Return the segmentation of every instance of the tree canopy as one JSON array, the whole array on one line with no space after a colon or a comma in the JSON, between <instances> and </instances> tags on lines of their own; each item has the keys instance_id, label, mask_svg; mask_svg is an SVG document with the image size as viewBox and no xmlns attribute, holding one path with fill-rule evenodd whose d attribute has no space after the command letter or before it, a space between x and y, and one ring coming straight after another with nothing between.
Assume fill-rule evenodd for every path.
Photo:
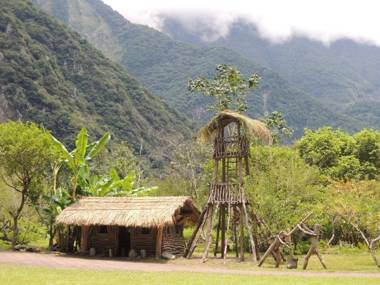
<instances>
[{"instance_id":1,"label":"tree canopy","mask_svg":"<svg viewBox=\"0 0 380 285\"><path fill-rule=\"evenodd\" d=\"M188 88L190 92L200 92L207 96L214 98L216 102L208 107L210 111L222 111L228 109L239 112L243 112L247 111L248 107L246 100L246 95L249 89L256 88L260 78L255 72L247 79L245 79L237 68L225 64L221 64L216 66L216 72L212 80L202 77L188 81Z\"/></svg>"},{"instance_id":2,"label":"tree canopy","mask_svg":"<svg viewBox=\"0 0 380 285\"><path fill-rule=\"evenodd\" d=\"M365 129L357 133L350 135L340 130L334 130L330 127L326 127L315 130L317 131L306 130L304 136L295 144L301 156L308 164L317 166L323 173L330 176L334 179L343 180L371 178L370 179L376 178L379 173L380 167L380 132L373 130Z\"/></svg>"},{"instance_id":3,"label":"tree canopy","mask_svg":"<svg viewBox=\"0 0 380 285\"><path fill-rule=\"evenodd\" d=\"M41 194L43 189L40 184L47 170L48 165L55 155L52 146L52 141L49 133L41 129L36 125L32 123L10 122L0 125L0 154L1 176L2 180L7 186L16 192L18 198L18 202L15 208L7 210L13 220L13 228L12 247L15 247L19 231L18 222L21 216L23 210L26 203L36 201Z\"/></svg>"}]
</instances>

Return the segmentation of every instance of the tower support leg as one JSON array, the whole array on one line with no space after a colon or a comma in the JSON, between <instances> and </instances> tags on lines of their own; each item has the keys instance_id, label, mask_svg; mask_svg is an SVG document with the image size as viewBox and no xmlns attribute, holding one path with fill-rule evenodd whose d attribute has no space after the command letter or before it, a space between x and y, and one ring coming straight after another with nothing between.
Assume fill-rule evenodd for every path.
<instances>
[{"instance_id":1,"label":"tower support leg","mask_svg":"<svg viewBox=\"0 0 380 285\"><path fill-rule=\"evenodd\" d=\"M214 251L214 257L218 256L217 255L219 243L219 239L221 223L221 211L219 208L218 217L218 222L216 235L216 239Z\"/></svg>"},{"instance_id":2,"label":"tower support leg","mask_svg":"<svg viewBox=\"0 0 380 285\"><path fill-rule=\"evenodd\" d=\"M184 257L189 258L191 257L196 246L204 226L205 222L206 222L206 218L208 214L209 208L207 205L206 207L202 212L200 217L197 226L194 231L191 238L190 239L187 247L185 251Z\"/></svg>"},{"instance_id":3,"label":"tower support leg","mask_svg":"<svg viewBox=\"0 0 380 285\"><path fill-rule=\"evenodd\" d=\"M244 214L242 208L240 208L240 217L239 221L240 227L240 251L239 258L240 256L240 261L244 261L244 220Z\"/></svg>"},{"instance_id":4,"label":"tower support leg","mask_svg":"<svg viewBox=\"0 0 380 285\"><path fill-rule=\"evenodd\" d=\"M256 247L254 239L253 240L252 228L250 224L246 207L245 203L243 201L243 206L242 206L244 213L244 220L248 231L250 242L252 253L252 259L255 264L257 262Z\"/></svg>"},{"instance_id":5,"label":"tower support leg","mask_svg":"<svg viewBox=\"0 0 380 285\"><path fill-rule=\"evenodd\" d=\"M208 258L209 250L212 240L212 231L213 221L214 209L214 205L209 205L209 209L207 218L208 222L208 227L206 235L206 239L205 248L202 258L202 262L206 262Z\"/></svg>"}]
</instances>

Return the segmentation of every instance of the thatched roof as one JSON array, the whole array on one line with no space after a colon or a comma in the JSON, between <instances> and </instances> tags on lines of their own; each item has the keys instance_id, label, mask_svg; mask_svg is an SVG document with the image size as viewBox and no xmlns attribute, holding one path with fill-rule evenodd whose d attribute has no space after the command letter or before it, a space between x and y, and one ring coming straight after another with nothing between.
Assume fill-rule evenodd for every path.
<instances>
[{"instance_id":1,"label":"thatched roof","mask_svg":"<svg viewBox=\"0 0 380 285\"><path fill-rule=\"evenodd\" d=\"M272 137L269 130L264 123L258 120L252 119L248 117L238 113L229 110L225 110L220 112L208 123L198 131L198 133L196 137L199 142L203 143L207 143L213 141L217 134L219 128L224 127L233 121L239 121L242 125L247 136L251 136L256 138L267 144L272 144Z\"/></svg>"},{"instance_id":2,"label":"thatched roof","mask_svg":"<svg viewBox=\"0 0 380 285\"><path fill-rule=\"evenodd\" d=\"M199 212L194 205L190 197L178 196L180 197L90 197L81 199L71 206L63 210L61 214L57 217L57 223L61 224L76 225L107 225L133 227L154 227L167 224L182 223L186 220L191 220L195 223L199 217Z\"/></svg>"}]
</instances>

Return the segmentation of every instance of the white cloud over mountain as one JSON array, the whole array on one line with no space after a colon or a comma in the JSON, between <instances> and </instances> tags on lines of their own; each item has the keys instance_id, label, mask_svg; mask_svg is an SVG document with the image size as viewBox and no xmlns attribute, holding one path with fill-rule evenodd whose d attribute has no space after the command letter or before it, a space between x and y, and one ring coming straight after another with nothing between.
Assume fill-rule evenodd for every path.
<instances>
[{"instance_id":1,"label":"white cloud over mountain","mask_svg":"<svg viewBox=\"0 0 380 285\"><path fill-rule=\"evenodd\" d=\"M209 41L228 33L230 24L240 18L255 24L262 36L276 42L281 42L295 35L302 35L328 43L338 38L347 37L359 41L366 41L380 45L380 1L372 0L363 0L359 1L349 0L288 0L284 1L278 0L185 0L102 0L131 21L137 23L148 25L160 30L162 16L168 15L179 19L190 32L202 31L207 27L208 32L205 36Z\"/></svg>"}]
</instances>

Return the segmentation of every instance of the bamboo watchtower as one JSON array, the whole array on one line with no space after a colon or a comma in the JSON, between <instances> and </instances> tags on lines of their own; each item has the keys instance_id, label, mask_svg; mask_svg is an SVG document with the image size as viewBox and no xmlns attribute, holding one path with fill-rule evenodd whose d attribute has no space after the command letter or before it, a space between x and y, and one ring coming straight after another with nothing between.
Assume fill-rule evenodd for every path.
<instances>
[{"instance_id":1,"label":"bamboo watchtower","mask_svg":"<svg viewBox=\"0 0 380 285\"><path fill-rule=\"evenodd\" d=\"M249 175L249 141L250 137L255 136L271 144L271 136L265 125L261 122L231 111L222 111L215 117L204 127L198 132L198 139L202 142L214 142L214 152L213 156L214 164L213 182L210 185L210 190L207 204L201 215L197 226L189 242L185 252L185 257L190 258L204 229L206 233L206 238L205 249L202 258L203 262L207 260L212 242L212 238L213 220L216 213L218 220L214 252L214 256L218 255L219 244L220 242L220 253L222 258L226 258L228 241L229 235L235 243L236 254L242 261L244 258L244 231L247 230L251 247L253 260L257 261L256 254L255 244L247 212L248 202L244 189L244 176ZM239 232L239 243L238 240L238 230Z\"/></svg>"}]
</instances>

